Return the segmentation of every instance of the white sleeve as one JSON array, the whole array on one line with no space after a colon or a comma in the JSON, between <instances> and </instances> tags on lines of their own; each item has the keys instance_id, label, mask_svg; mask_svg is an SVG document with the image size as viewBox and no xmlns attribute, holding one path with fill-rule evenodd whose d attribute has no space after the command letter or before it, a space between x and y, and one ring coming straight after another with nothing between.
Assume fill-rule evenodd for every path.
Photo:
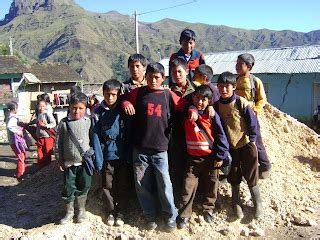
<instances>
[{"instance_id":1,"label":"white sleeve","mask_svg":"<svg viewBox=\"0 0 320 240\"><path fill-rule=\"evenodd\" d=\"M17 124L18 122L17 118L15 117L11 117L8 121L7 125L7 129L12 132L15 133L19 134L20 133L21 133L20 129L19 129Z\"/></svg>"}]
</instances>

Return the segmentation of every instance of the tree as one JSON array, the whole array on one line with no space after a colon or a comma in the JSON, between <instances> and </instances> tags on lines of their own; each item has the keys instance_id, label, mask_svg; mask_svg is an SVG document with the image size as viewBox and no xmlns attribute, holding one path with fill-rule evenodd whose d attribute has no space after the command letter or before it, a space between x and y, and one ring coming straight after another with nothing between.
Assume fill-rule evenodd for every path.
<instances>
[{"instance_id":1,"label":"tree","mask_svg":"<svg viewBox=\"0 0 320 240\"><path fill-rule=\"evenodd\" d=\"M9 55L10 53L10 51L9 46L2 43L0 43L0 55Z\"/></svg>"}]
</instances>

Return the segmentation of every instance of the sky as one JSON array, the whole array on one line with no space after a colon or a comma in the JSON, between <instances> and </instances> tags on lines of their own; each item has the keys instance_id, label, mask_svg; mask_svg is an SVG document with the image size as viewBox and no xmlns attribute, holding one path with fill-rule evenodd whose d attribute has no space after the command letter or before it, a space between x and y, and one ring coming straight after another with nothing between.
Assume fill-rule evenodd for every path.
<instances>
[{"instance_id":1,"label":"sky","mask_svg":"<svg viewBox=\"0 0 320 240\"><path fill-rule=\"evenodd\" d=\"M194 23L204 23L212 25L223 25L231 27L253 30L264 28L274 30L292 30L302 32L307 32L320 29L320 0L266 0L262 1L244 0L184 0L154 0L156 1L146 0L73 0L87 10L94 12L106 12L114 10L126 15L132 15L136 9L140 13L146 13L138 16L139 21L148 22L153 22L158 21L164 18L169 18ZM3 19L5 15L8 11L13 0L0 0L0 19ZM154 10L165 9L160 11Z\"/></svg>"}]
</instances>

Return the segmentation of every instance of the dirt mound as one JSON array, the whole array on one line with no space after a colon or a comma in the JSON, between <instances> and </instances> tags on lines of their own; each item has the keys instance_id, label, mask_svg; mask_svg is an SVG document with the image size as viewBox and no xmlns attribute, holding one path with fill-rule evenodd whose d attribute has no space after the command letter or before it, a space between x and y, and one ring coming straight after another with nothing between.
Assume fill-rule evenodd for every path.
<instances>
[{"instance_id":1,"label":"dirt mound","mask_svg":"<svg viewBox=\"0 0 320 240\"><path fill-rule=\"evenodd\" d=\"M220 195L217 204L214 223L210 224L206 223L198 210L193 213L190 226L184 230L177 230L172 233L168 233L161 231L144 231L142 217L138 205L134 199L130 199L130 210L128 214L128 224L121 228L105 226L101 197L98 192L99 182L99 175L94 177L95 184L90 194L88 205L89 222L81 224L70 224L62 226L54 224L63 214L63 205L60 198L60 194L62 187L62 175L55 162L30 178L17 185L0 189L0 238L18 237L23 236L30 239L113 239L117 237L121 239L210 239L226 236L230 238L248 234L279 238L304 237L319 237L320 228L317 222L320 218L320 158L320 145L319 136L306 126L268 104L260 118L262 134L272 166L270 178L259 182L261 189L265 211L264 217L260 220L253 220L253 206L248 189L245 184L241 184L241 192L244 205L245 218L240 221L236 221L231 217L231 188L228 184L219 186Z\"/></svg>"}]
</instances>

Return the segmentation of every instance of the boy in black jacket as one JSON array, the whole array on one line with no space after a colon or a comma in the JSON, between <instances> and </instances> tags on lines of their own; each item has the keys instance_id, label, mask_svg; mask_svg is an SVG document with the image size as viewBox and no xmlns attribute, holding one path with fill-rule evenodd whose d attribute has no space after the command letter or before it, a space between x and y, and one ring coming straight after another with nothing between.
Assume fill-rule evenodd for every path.
<instances>
[{"instance_id":1,"label":"boy in black jacket","mask_svg":"<svg viewBox=\"0 0 320 240\"><path fill-rule=\"evenodd\" d=\"M104 99L99 107L95 111L94 116L96 123L94 127L93 142L96 155L96 164L99 170L103 169L102 174L102 181L103 191L105 198L107 214L107 224L111 226L116 225L121 227L124 223L124 214L126 210L129 196L129 189L130 185L129 176L130 170L128 162L128 154L129 150L128 137L128 116L124 113L118 100L120 94L121 86L120 82L114 79L106 81L103 85L103 93Z\"/></svg>"}]
</instances>

